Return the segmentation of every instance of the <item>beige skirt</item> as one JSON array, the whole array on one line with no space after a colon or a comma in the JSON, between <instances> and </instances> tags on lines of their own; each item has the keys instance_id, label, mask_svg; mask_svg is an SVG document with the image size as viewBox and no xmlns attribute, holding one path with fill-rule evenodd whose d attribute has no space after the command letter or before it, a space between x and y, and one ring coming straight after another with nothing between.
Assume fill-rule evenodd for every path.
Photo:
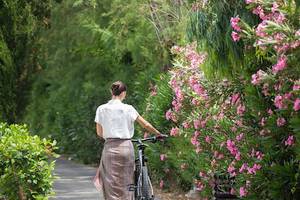
<instances>
[{"instance_id":1,"label":"beige skirt","mask_svg":"<svg viewBox=\"0 0 300 200\"><path fill-rule=\"evenodd\" d=\"M129 190L129 186L134 183L134 149L131 140L115 139L106 139L99 167L94 178L94 184L99 191L103 193L105 200L134 200L134 192Z\"/></svg>"}]
</instances>

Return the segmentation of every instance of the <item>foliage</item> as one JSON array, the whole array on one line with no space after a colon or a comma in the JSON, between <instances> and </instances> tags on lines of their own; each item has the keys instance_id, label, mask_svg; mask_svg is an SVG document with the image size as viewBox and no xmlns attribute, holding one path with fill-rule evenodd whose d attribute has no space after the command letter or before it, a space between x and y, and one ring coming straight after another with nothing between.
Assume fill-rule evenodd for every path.
<instances>
[{"instance_id":1,"label":"foliage","mask_svg":"<svg viewBox=\"0 0 300 200\"><path fill-rule=\"evenodd\" d=\"M48 26L49 11L51 6L51 1L49 0L41 2L37 0L20 1L16 0L0 0L0 50L0 98L0 120L12 123L20 120L23 113L30 84L30 75L38 69L38 64L36 61L35 46L36 39L35 34L40 28Z\"/></svg>"},{"instance_id":2,"label":"foliage","mask_svg":"<svg viewBox=\"0 0 300 200\"><path fill-rule=\"evenodd\" d=\"M150 82L160 70L164 66L168 64L168 51L157 43L157 37L150 22L144 17L143 2L131 0L127 1L116 1L65 1L54 5L51 16L51 28L43 32L40 37L39 62L42 68L34 77L31 100L28 106L25 121L29 123L31 129L44 137L56 138L61 152L68 153L86 163L97 162L100 156L103 144L99 142L96 136L94 119L97 106L107 102L110 97L109 87L114 80L121 80L128 85L128 93L127 103L132 103L139 111L144 103L145 96L148 94ZM62 19L66 19L67 25Z\"/></svg>"},{"instance_id":3,"label":"foliage","mask_svg":"<svg viewBox=\"0 0 300 200\"><path fill-rule=\"evenodd\" d=\"M257 18L246 11L244 0L224 0L222 1L196 1L192 7L189 17L189 22L187 28L187 34L190 42L197 41L199 47L210 55L207 59L206 63L204 63L205 67L203 70L209 78L218 77L223 77L225 76L229 78L233 77L238 73L248 73L250 67L248 61L252 60L253 63L257 62L258 63L262 61L256 59L254 54L249 54L248 57L244 57L244 46L243 42L237 43L232 43L230 35L231 34L230 17L237 15L243 18L247 23L253 24L257 24Z\"/></svg>"},{"instance_id":4,"label":"foliage","mask_svg":"<svg viewBox=\"0 0 300 200\"><path fill-rule=\"evenodd\" d=\"M26 125L16 125L18 124L8 125L5 123L1 123L0 127L0 195L2 195L8 199L48 199L48 197L52 192L53 177L51 173L54 168L54 161L49 163L48 160L49 156L53 156L57 155L53 151L55 148L55 141L51 142L51 140L41 139L37 136L31 136Z\"/></svg>"},{"instance_id":5,"label":"foliage","mask_svg":"<svg viewBox=\"0 0 300 200\"><path fill-rule=\"evenodd\" d=\"M246 56L242 62L252 67L247 69L235 77L230 76L230 80L211 79L202 70L210 74L207 68L214 56L210 51L211 47L202 47L203 42L210 42L207 37L202 35L199 47L207 52L198 54L192 44L181 47L173 46L173 53L178 56L174 59L173 67L170 71L172 75L165 83L169 83L174 95L170 109L158 110L157 113L166 112L166 118L170 120L173 126L170 130L170 135L176 138L173 144L167 147L158 159L165 170L157 176L163 177L165 184L170 178L170 174L176 174L178 183L185 182L189 185L194 184L203 197L210 197L215 184L215 174L227 174L235 179L235 184L230 192L249 199L297 199L299 195L299 99L299 40L298 33L299 25L297 19L297 9L294 2L277 3L273 1L259 4L255 1L250 1L248 9L254 9L252 13L268 18L253 28L238 16L227 19L227 26L231 26L236 32L232 33L232 40L237 41L239 45L242 41L247 48L242 50ZM161 98L158 86L157 95L152 98ZM194 152L189 148L194 146ZM198 64L202 64L200 70ZM203 63L205 56L207 60ZM255 58L251 59L254 54ZM276 20L284 20L280 22Z\"/></svg>"}]
</instances>

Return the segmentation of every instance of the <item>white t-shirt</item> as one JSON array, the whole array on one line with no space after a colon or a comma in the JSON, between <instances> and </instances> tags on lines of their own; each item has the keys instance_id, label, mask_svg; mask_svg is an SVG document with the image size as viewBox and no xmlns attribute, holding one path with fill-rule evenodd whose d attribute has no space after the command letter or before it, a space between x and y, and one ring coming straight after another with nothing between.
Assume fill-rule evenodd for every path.
<instances>
[{"instance_id":1,"label":"white t-shirt","mask_svg":"<svg viewBox=\"0 0 300 200\"><path fill-rule=\"evenodd\" d=\"M103 137L104 139L109 138L117 138L128 139L133 137L134 133L134 122L139 115L135 108L133 106L126 104L122 103L120 100L116 99L112 99L107 103L99 106L96 111L95 122L100 124L102 126L103 130Z\"/></svg>"}]
</instances>

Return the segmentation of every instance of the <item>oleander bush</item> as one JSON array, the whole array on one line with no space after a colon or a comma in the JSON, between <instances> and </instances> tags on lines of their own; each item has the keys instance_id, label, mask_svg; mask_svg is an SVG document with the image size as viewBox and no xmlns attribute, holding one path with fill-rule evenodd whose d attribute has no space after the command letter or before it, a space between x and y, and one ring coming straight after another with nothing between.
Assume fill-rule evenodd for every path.
<instances>
[{"instance_id":1,"label":"oleander bush","mask_svg":"<svg viewBox=\"0 0 300 200\"><path fill-rule=\"evenodd\" d=\"M54 152L56 141L51 142L50 140L42 139L35 135L33 136L29 133L26 125L19 125L15 124L9 125L5 123L0 123L0 197L11 200L16 199L24 200L25 199L35 199L44 200L48 199L49 195L53 194L52 188L53 178L52 172L54 168L54 161L49 161L49 156L57 156Z\"/></svg>"},{"instance_id":2,"label":"oleander bush","mask_svg":"<svg viewBox=\"0 0 300 200\"><path fill-rule=\"evenodd\" d=\"M222 175L234 178L235 183L229 192L245 199L298 199L300 195L299 184L299 163L300 85L299 49L300 44L299 25L299 1L247 1L238 5L243 5L258 17L257 24L251 24L239 16L228 17L226 25L234 29L224 36L231 40L229 47L242 48L238 50L244 54L243 62L237 68L236 63L231 66L234 70L224 75L212 76L213 73L204 74L215 66L206 67L220 55L210 53L216 46L208 46L204 35L194 43L173 47L173 67L169 70L170 78L165 80L165 84L158 82L155 95L151 94L148 109L149 117L165 112L165 117L171 123L170 133L173 137L169 145L162 147L153 146L152 157L158 159L152 166L156 172L162 187L167 186L174 180L186 187L195 186L203 199L209 199L212 195L216 183L215 175ZM168 85L172 90L173 97L169 104L165 101L162 108L154 98L160 99L167 94L160 92L160 87L164 88ZM208 7L215 3L207 3L206 7L197 7L203 12L212 10ZM232 57L228 57L227 64L232 64ZM163 151L160 156L157 150ZM214 71L222 70L217 67ZM163 110L154 110L158 107Z\"/></svg>"}]
</instances>

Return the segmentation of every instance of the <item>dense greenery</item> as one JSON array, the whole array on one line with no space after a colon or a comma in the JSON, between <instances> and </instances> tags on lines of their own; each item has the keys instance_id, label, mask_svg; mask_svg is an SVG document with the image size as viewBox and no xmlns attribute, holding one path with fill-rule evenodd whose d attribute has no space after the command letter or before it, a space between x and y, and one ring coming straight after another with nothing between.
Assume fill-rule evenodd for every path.
<instances>
[{"instance_id":1,"label":"dense greenery","mask_svg":"<svg viewBox=\"0 0 300 200\"><path fill-rule=\"evenodd\" d=\"M5 123L0 123L0 198L5 196L5 199L41 199L39 200L48 199L49 194L52 194L52 189L53 177L51 173L54 167L54 161L50 162L48 160L49 156L54 156L53 150L56 148L55 143L45 139L41 139L37 136L31 136L26 126L24 125L8 125Z\"/></svg>"},{"instance_id":2,"label":"dense greenery","mask_svg":"<svg viewBox=\"0 0 300 200\"><path fill-rule=\"evenodd\" d=\"M35 75L35 81L32 88L32 96L27 111L27 115L25 119L40 135L56 138L62 152L72 154L85 162L95 162L100 155L101 145L96 136L94 118L97 106L109 100L110 96L109 88L111 83L116 80L122 80L127 83L129 89L127 102L134 104L140 110L144 100L149 91L150 82L162 68L169 63L168 50L159 43L153 27L146 17L143 12L143 1L65 1L53 5L51 23L51 29L44 31L40 37L39 62L43 69Z\"/></svg>"},{"instance_id":3,"label":"dense greenery","mask_svg":"<svg viewBox=\"0 0 300 200\"><path fill-rule=\"evenodd\" d=\"M37 0L20 1L16 0L1 0L0 5L0 56L0 120L12 123L17 121L21 121L21 117L25 107L28 94L28 89L30 86L30 75L38 69L39 65L36 59L37 57L36 50L38 43L36 35L39 29L48 27L50 12L50 0L48 0L41 2Z\"/></svg>"}]
</instances>

